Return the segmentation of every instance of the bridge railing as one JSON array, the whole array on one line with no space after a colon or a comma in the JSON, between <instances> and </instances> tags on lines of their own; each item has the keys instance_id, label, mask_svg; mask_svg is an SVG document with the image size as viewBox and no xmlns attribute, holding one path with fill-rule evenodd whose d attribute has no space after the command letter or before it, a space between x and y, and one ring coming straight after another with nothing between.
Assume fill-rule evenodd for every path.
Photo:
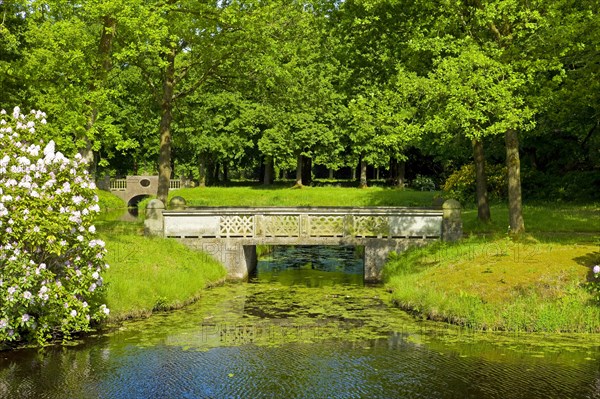
<instances>
[{"instance_id":1,"label":"bridge railing","mask_svg":"<svg viewBox=\"0 0 600 399\"><path fill-rule=\"evenodd\" d=\"M128 187L128 179L110 179L109 185L110 191L126 191ZM170 189L173 190L182 188L182 181L179 179L170 179Z\"/></svg>"},{"instance_id":2,"label":"bridge railing","mask_svg":"<svg viewBox=\"0 0 600 399\"><path fill-rule=\"evenodd\" d=\"M169 187L171 190L176 189L180 189L182 186L182 181L179 179L171 179L170 182L170 187Z\"/></svg>"},{"instance_id":3,"label":"bridge railing","mask_svg":"<svg viewBox=\"0 0 600 399\"><path fill-rule=\"evenodd\" d=\"M111 191L123 191L127 190L127 180L125 179L111 179L110 182L109 187Z\"/></svg>"},{"instance_id":4,"label":"bridge railing","mask_svg":"<svg viewBox=\"0 0 600 399\"><path fill-rule=\"evenodd\" d=\"M440 238L442 234L442 218L443 214L442 210L404 208L380 208L200 208L183 211L164 211L164 236L169 237L192 238L288 238L322 238L327 237L340 238Z\"/></svg>"}]
</instances>

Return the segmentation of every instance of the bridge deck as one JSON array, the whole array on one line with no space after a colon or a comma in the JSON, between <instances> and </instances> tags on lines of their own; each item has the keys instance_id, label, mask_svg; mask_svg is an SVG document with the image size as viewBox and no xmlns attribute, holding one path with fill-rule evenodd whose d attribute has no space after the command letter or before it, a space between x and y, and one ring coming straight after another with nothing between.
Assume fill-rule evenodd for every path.
<instances>
[{"instance_id":1,"label":"bridge deck","mask_svg":"<svg viewBox=\"0 0 600 399\"><path fill-rule=\"evenodd\" d=\"M184 211L164 211L164 235L168 237L191 238L250 238L263 239L267 238L278 239L288 238L303 241L308 238L334 237L379 238L439 238L442 233L442 210L389 207L367 208L323 208L319 207L293 208L246 208L212 207L191 209Z\"/></svg>"},{"instance_id":2,"label":"bridge deck","mask_svg":"<svg viewBox=\"0 0 600 399\"><path fill-rule=\"evenodd\" d=\"M147 233L175 238L191 248L202 250L224 264L230 278L245 279L256 265L256 245L360 245L365 247L364 268L364 281L376 282L381 280L383 267L391 250L399 253L414 245L422 245L435 240L456 240L462 235L462 225L460 221L460 205L455 201L447 201L442 209L387 207L295 207L268 207L256 208L224 207L208 207L166 211L160 201L149 204L149 212L145 223Z\"/></svg>"}]
</instances>

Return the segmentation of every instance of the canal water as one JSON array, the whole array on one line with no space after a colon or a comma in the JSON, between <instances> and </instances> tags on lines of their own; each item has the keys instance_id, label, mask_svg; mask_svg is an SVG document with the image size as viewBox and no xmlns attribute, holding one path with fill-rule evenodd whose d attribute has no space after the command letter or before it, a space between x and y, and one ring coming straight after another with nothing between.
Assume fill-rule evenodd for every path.
<instances>
[{"instance_id":1,"label":"canal water","mask_svg":"<svg viewBox=\"0 0 600 399\"><path fill-rule=\"evenodd\" d=\"M130 321L84 339L71 346L0 353L0 398L600 398L600 340L595 336L522 335L475 332L414 319L403 312L390 306L389 295L383 287L363 287L360 248L274 248L265 254L251 283L227 285L208 290L197 303L178 311L157 314L145 320Z\"/></svg>"}]
</instances>

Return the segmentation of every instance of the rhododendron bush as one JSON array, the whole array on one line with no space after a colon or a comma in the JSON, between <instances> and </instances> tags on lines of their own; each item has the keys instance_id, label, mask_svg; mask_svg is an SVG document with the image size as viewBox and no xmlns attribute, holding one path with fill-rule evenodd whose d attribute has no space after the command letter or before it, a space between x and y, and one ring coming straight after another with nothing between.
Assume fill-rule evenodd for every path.
<instances>
[{"instance_id":1,"label":"rhododendron bush","mask_svg":"<svg viewBox=\"0 0 600 399\"><path fill-rule=\"evenodd\" d=\"M36 129L43 129L46 122L44 113L35 110L24 116L18 107L11 112L0 110L0 341L36 341L41 344L58 337L68 339L74 332L87 331L94 322L106 317L108 310L102 302L103 288L101 273L106 266L104 243L95 237L94 216L99 210L94 184L88 175L85 164L79 156L69 159L55 149L54 142L44 143L36 138Z\"/></svg>"}]
</instances>

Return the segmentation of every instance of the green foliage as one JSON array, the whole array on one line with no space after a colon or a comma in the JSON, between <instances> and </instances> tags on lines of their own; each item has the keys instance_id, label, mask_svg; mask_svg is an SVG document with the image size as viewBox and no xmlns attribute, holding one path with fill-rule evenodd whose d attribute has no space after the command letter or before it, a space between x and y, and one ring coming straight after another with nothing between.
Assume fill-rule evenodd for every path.
<instances>
[{"instance_id":1,"label":"green foliage","mask_svg":"<svg viewBox=\"0 0 600 399\"><path fill-rule=\"evenodd\" d=\"M476 176L474 163L464 165L458 170L451 174L446 180L443 187L443 191L449 198L453 198L464 204L469 204L475 202L476 183L475 178ZM506 198L507 176L506 166L498 164L486 164L486 170L488 189L488 194L491 200L496 200Z\"/></svg>"},{"instance_id":2,"label":"green foliage","mask_svg":"<svg viewBox=\"0 0 600 399\"><path fill-rule=\"evenodd\" d=\"M525 169L523 172L523 190L526 198L538 200L543 200L549 198L554 198L559 201L564 201L568 202L577 201L592 201L597 199L600 188L600 173L594 170L590 171L573 171L554 173L545 173L535 170Z\"/></svg>"},{"instance_id":3,"label":"green foliage","mask_svg":"<svg viewBox=\"0 0 600 399\"><path fill-rule=\"evenodd\" d=\"M545 178L538 173L523 173L524 198L551 195L561 199L592 198L597 187L600 141L598 132L600 59L597 50L600 28L597 0L524 2L519 0L498 0L483 2L404 2L383 0L206 2L198 1L81 1L75 6L65 1L51 0L43 2L4 1L0 5L0 106L16 102L51 111L51 126L38 133L47 141L51 139L65 152L79 151L99 163L99 171L113 176L131 173L156 173L159 150L159 126L172 137L173 162L162 161L163 169L174 165L175 176L200 177L208 168L212 176L224 169L256 176L267 157L279 172L292 170L299 153L316 163L334 169L356 165L359 158L384 170L391 160L407 161L409 178L424 171L410 171L412 148L445 163L440 176L460 167L471 155L470 140L485 138L488 161L497 163L504 145L493 141L508 129L518 129L523 150L536 168L559 176ZM171 81L164 79L172 66Z\"/></svg>"},{"instance_id":4,"label":"green foliage","mask_svg":"<svg viewBox=\"0 0 600 399\"><path fill-rule=\"evenodd\" d=\"M435 183L432 177L424 176L418 174L415 178L415 179L412 180L411 185L414 189L421 191L434 191L436 187Z\"/></svg>"},{"instance_id":5,"label":"green foliage","mask_svg":"<svg viewBox=\"0 0 600 399\"><path fill-rule=\"evenodd\" d=\"M510 66L496 59L500 57L497 52L474 43L468 39L455 41L456 54L445 54L435 61L435 68L431 73L431 85L430 95L435 106L427 124L428 129L441 135L453 132L463 134L470 139L480 140L484 137L505 133L508 129L529 130L532 126L530 120L534 114L525 103L523 96L518 94L525 82L524 75Z\"/></svg>"},{"instance_id":6,"label":"green foliage","mask_svg":"<svg viewBox=\"0 0 600 399\"><path fill-rule=\"evenodd\" d=\"M94 238L93 215L100 210L94 184L90 180L80 156L72 161L56 150L53 140L42 149L36 130L36 122L45 125L45 114L37 110L26 116L16 107L11 115L0 112L0 142L4 154L0 162L0 280L0 342L35 340L40 345L58 337L68 339L73 333L90 330L91 324L104 318L110 312L103 303L104 286L100 272L106 268L104 242Z\"/></svg>"}]
</instances>

